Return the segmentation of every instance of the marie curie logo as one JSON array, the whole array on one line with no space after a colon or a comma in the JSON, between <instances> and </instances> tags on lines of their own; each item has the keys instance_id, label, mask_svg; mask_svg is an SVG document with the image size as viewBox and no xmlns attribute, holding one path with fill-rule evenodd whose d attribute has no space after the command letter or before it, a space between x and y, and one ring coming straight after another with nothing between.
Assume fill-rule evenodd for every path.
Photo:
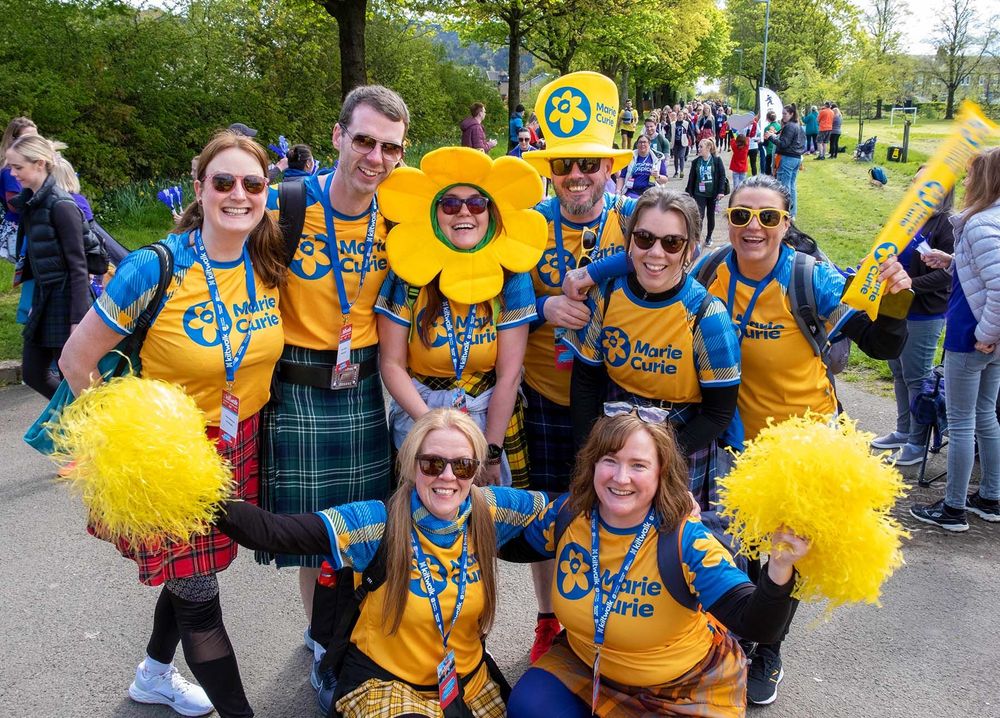
<instances>
[{"instance_id":1,"label":"marie curie logo","mask_svg":"<svg viewBox=\"0 0 1000 718\"><path fill-rule=\"evenodd\" d=\"M601 339L602 347L606 361L613 367L618 367L623 365L628 359L631 353L631 348L629 338L625 331L617 327L611 326L605 326L602 332Z\"/></svg>"},{"instance_id":2,"label":"marie curie logo","mask_svg":"<svg viewBox=\"0 0 1000 718\"><path fill-rule=\"evenodd\" d=\"M277 302L275 297L264 294L252 305L249 300L227 306L228 314L223 323L227 326L231 325L229 330L241 335L279 325L280 321L277 314ZM220 327L211 299L189 306L183 316L183 324L186 335L196 344L209 347L221 344Z\"/></svg>"},{"instance_id":3,"label":"marie curie logo","mask_svg":"<svg viewBox=\"0 0 1000 718\"><path fill-rule=\"evenodd\" d=\"M290 266L291 272L302 279L311 280L322 278L330 272L331 264L325 235L319 235L301 238L296 253Z\"/></svg>"},{"instance_id":4,"label":"marie curie logo","mask_svg":"<svg viewBox=\"0 0 1000 718\"><path fill-rule=\"evenodd\" d=\"M557 589L563 597L569 600L579 600L591 592L593 587L590 559L590 552L577 543L569 542L563 548L559 555L557 562Z\"/></svg>"},{"instance_id":5,"label":"marie curie logo","mask_svg":"<svg viewBox=\"0 0 1000 718\"><path fill-rule=\"evenodd\" d=\"M549 98L546 104L545 112L550 131L555 137L564 138L575 136L585 129L590 122L591 114L591 104L585 94L575 87L565 87L556 90Z\"/></svg>"},{"instance_id":6,"label":"marie curie logo","mask_svg":"<svg viewBox=\"0 0 1000 718\"><path fill-rule=\"evenodd\" d=\"M554 247L546 250L537 264L539 279L547 286L555 288L561 287L562 281L561 269L570 270L576 268L576 258L566 249L560 250Z\"/></svg>"},{"instance_id":7,"label":"marie curie logo","mask_svg":"<svg viewBox=\"0 0 1000 718\"><path fill-rule=\"evenodd\" d=\"M459 560L453 559L449 561L450 567L446 567L438 558L432 555L425 555L433 588L436 595L441 595L450 583L457 588L461 566ZM409 588L411 593L426 599L428 595L419 568L414 557L411 561L411 578ZM465 576L466 584L473 584L482 580L476 556L469 554Z\"/></svg>"},{"instance_id":8,"label":"marie curie logo","mask_svg":"<svg viewBox=\"0 0 1000 718\"><path fill-rule=\"evenodd\" d=\"M895 256L897 252L896 246L890 242L884 242L876 247L873 253L875 261L880 264L890 257Z\"/></svg>"},{"instance_id":9,"label":"marie curie logo","mask_svg":"<svg viewBox=\"0 0 1000 718\"><path fill-rule=\"evenodd\" d=\"M488 344L496 340L496 332L493 325L487 326L488 319L480 310L473 320L471 346ZM431 335L430 348L444 347L448 345L447 331L445 327L443 317L439 317L431 324ZM455 317L453 313L452 320L455 328L457 345L461 347L466 341L465 337L470 328L468 313L461 313ZM416 325L419 329L423 327L425 309L421 309L416 316Z\"/></svg>"},{"instance_id":10,"label":"marie curie logo","mask_svg":"<svg viewBox=\"0 0 1000 718\"><path fill-rule=\"evenodd\" d=\"M183 326L188 337L194 342L203 346L214 346L220 342L220 336L212 301L208 300L188 307L183 316Z\"/></svg>"}]
</instances>

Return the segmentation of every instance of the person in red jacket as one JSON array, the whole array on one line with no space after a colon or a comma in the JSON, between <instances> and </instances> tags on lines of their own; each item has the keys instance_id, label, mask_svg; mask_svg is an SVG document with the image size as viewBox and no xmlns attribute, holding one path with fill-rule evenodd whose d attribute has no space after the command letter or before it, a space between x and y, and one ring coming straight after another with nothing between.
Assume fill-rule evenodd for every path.
<instances>
[{"instance_id":1,"label":"person in red jacket","mask_svg":"<svg viewBox=\"0 0 1000 718\"><path fill-rule=\"evenodd\" d=\"M485 117L486 111L483 103L477 102L470 106L470 115L459 124L462 132L461 145L482 151L487 153L497 144L496 140L487 140L482 123Z\"/></svg>"},{"instance_id":2,"label":"person in red jacket","mask_svg":"<svg viewBox=\"0 0 1000 718\"><path fill-rule=\"evenodd\" d=\"M732 142L732 156L729 167L732 173L732 188L734 192L746 178L748 169L749 149L749 142L747 136L738 132Z\"/></svg>"}]
</instances>

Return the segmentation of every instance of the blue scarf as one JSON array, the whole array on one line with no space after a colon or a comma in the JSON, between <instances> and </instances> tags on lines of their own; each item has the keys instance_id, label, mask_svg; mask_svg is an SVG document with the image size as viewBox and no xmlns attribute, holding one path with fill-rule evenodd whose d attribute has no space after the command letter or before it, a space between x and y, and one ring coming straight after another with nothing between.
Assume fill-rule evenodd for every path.
<instances>
[{"instance_id":1,"label":"blue scarf","mask_svg":"<svg viewBox=\"0 0 1000 718\"><path fill-rule=\"evenodd\" d=\"M425 508L420 500L415 488L411 494L411 515L414 523L425 537L439 547L446 548L452 546L466 528L468 519L471 514L471 495L462 503L455 519L445 520L436 517Z\"/></svg>"}]
</instances>

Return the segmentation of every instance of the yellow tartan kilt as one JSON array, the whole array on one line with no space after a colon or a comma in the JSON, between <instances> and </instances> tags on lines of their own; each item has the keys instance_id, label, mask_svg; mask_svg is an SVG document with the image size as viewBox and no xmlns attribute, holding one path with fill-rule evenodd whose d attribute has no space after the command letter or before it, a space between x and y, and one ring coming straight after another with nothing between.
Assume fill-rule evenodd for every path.
<instances>
[{"instance_id":1,"label":"yellow tartan kilt","mask_svg":"<svg viewBox=\"0 0 1000 718\"><path fill-rule=\"evenodd\" d=\"M401 715L415 715L430 718L442 718L443 714L436 693L418 691L408 684L396 681L383 681L373 678L364 682L356 689L338 701L336 707L344 718L394 718ZM475 718L505 718L506 708L501 696L499 686L490 678L477 695L470 699L466 696L466 703Z\"/></svg>"}]
</instances>

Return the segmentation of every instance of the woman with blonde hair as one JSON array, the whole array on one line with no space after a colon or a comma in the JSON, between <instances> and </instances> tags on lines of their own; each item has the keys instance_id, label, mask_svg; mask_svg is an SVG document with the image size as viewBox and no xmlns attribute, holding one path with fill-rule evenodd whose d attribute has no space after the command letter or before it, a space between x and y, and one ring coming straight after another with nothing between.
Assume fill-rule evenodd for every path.
<instances>
[{"instance_id":1,"label":"woman with blonde hair","mask_svg":"<svg viewBox=\"0 0 1000 718\"><path fill-rule=\"evenodd\" d=\"M709 138L701 140L698 144L698 154L692 162L686 189L687 193L693 197L698 206L701 221L705 221L707 214L707 227L705 235L705 247L711 246L715 225L715 217L717 205L725 195L726 174L724 164L718 156L715 141Z\"/></svg>"},{"instance_id":2,"label":"woman with blonde hair","mask_svg":"<svg viewBox=\"0 0 1000 718\"><path fill-rule=\"evenodd\" d=\"M15 179L23 186L22 192L10 200L10 206L20 214L16 255L25 259L14 281L35 280L28 319L23 330L22 370L25 383L48 399L53 397L61 378L51 371L52 363L58 361L68 338L90 308L91 298L81 215L72 197L58 185L52 173L56 165L58 149L64 147L36 134L26 134L12 142L5 154L6 163Z\"/></svg>"},{"instance_id":3,"label":"woman with blonde hair","mask_svg":"<svg viewBox=\"0 0 1000 718\"><path fill-rule=\"evenodd\" d=\"M156 249L131 252L68 343L59 364L75 396L98 378L97 362L126 336L149 326L140 351L141 375L182 385L207 418L207 435L233 467L234 497L256 504L259 490L258 443L259 411L269 399L271 379L284 343L277 288L285 282L284 242L275 221L266 212L268 158L264 149L251 139L227 130L216 135L202 151L194 188L196 200L187 207L176 228ZM236 544L217 530L183 543L165 542L155 547L116 542L120 554L136 562L141 584L161 586L145 657L138 667L128 695L136 702L167 705L182 715L197 716L216 710L222 718L247 718L254 714L245 695L234 651L223 623L217 575L236 559ZM172 276L158 306L151 305L161 281L161 251L172 257ZM202 686L190 683L174 668L173 657L180 642L186 662ZM100 538L100 528L91 526L89 531Z\"/></svg>"},{"instance_id":4,"label":"woman with blonde hair","mask_svg":"<svg viewBox=\"0 0 1000 718\"><path fill-rule=\"evenodd\" d=\"M486 470L487 448L485 436L473 420L457 409L434 409L418 418L401 446L396 460L400 484L388 502L364 501L329 508L316 514L276 515L242 502L228 502L216 525L242 545L255 549L292 554L323 554L336 569L349 567L361 575L375 561L384 561L385 581L364 596L333 696L337 714L347 718L379 716L473 716L477 718L500 718L505 715L504 684L484 648L483 641L493 623L497 601L496 551L516 535L546 506L544 494L500 487L479 487Z\"/></svg>"}]
</instances>

